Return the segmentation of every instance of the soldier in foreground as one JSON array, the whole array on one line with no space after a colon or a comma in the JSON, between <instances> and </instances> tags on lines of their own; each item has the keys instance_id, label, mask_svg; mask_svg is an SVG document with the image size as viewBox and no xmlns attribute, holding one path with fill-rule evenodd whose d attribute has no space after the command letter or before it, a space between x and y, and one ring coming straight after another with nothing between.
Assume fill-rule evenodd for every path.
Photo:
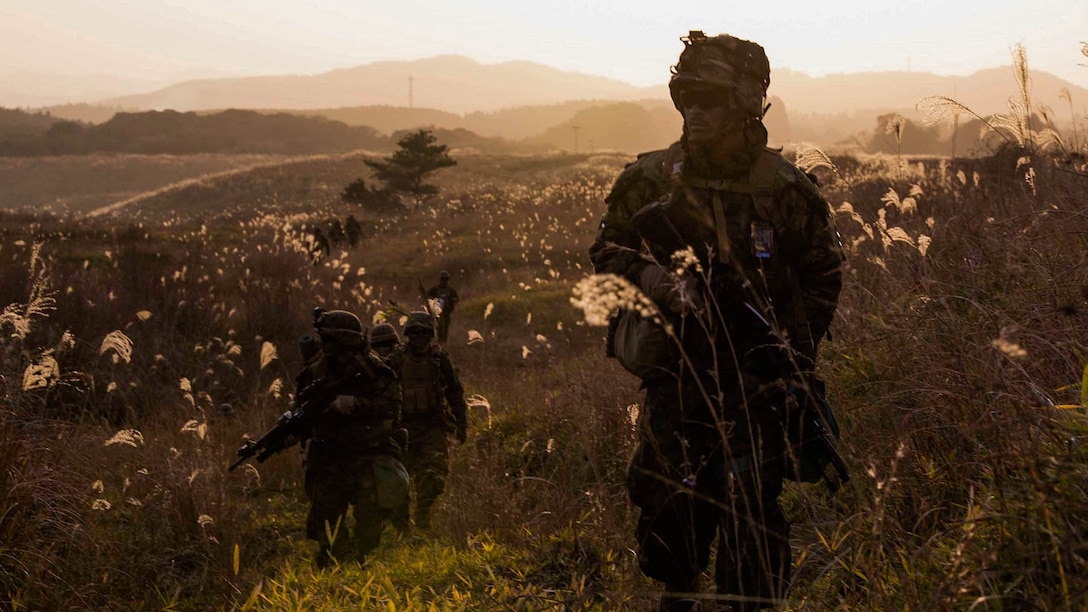
<instances>
[{"instance_id":1,"label":"soldier in foreground","mask_svg":"<svg viewBox=\"0 0 1088 612\"><path fill-rule=\"evenodd\" d=\"M718 599L736 611L781 605L789 589L791 562L789 525L777 500L785 478L800 478L797 457L799 430L823 399L822 385L814 375L818 344L831 323L841 285L842 250L826 202L811 179L767 145L763 119L770 68L762 46L727 35L711 37L692 31L669 80L671 97L684 119L683 137L669 149L643 154L620 175L607 198L608 208L589 253L597 272L624 276L654 301L674 335L623 316L610 332L620 362L643 378L646 395L638 426L639 444L630 463L626 482L630 499L641 510L636 529L640 567L646 575L665 584L660 610L701 610L700 574L709 566L711 545L718 538L714 574Z\"/></svg>"},{"instance_id":2,"label":"soldier in foreground","mask_svg":"<svg viewBox=\"0 0 1088 612\"><path fill-rule=\"evenodd\" d=\"M322 568L352 555L362 564L367 554L379 545L383 520L395 520L408 497L408 474L399 460L407 438L400 426L401 392L394 372L368 350L366 335L357 316L347 311L315 309L314 326L317 339L304 335L301 344L306 365L296 380L297 395L291 411L285 413L275 427L257 441L249 441L237 452L240 457L231 470L255 455L260 462L298 441L305 441L305 491L311 505L306 521L306 535L320 544L315 564ZM349 505L355 509L353 535L346 522Z\"/></svg>"},{"instance_id":3,"label":"soldier in foreground","mask_svg":"<svg viewBox=\"0 0 1088 612\"><path fill-rule=\"evenodd\" d=\"M438 284L427 290L426 297L431 300L437 300L439 307L439 312L437 324L437 334L439 343L446 345L452 316L459 300L457 292L449 283L450 276L448 271L443 270L440 274Z\"/></svg>"},{"instance_id":4,"label":"soldier in foreground","mask_svg":"<svg viewBox=\"0 0 1088 612\"><path fill-rule=\"evenodd\" d=\"M435 342L435 329L433 317L428 312L416 311L409 314L404 330L407 340L395 350L389 359L390 366L400 378L403 394L403 425L407 429L410 442L404 460L416 492L416 503L413 517L416 528L426 530L430 528L432 506L444 490L449 468L449 436L453 436L459 443L464 443L467 436L467 409L462 384L447 352Z\"/></svg>"}]
</instances>

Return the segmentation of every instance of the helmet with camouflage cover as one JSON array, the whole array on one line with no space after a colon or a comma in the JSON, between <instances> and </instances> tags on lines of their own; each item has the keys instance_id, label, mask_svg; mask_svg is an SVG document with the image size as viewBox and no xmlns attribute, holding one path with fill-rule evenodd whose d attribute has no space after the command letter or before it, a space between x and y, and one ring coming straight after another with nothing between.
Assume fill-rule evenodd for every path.
<instances>
[{"instance_id":1,"label":"helmet with camouflage cover","mask_svg":"<svg viewBox=\"0 0 1088 612\"><path fill-rule=\"evenodd\" d=\"M765 111L764 103L770 80L769 62L763 48L755 43L724 34L708 37L701 31L692 31L681 39L685 46L676 65L671 68L672 75L669 82L670 93L675 107L683 113L684 107L682 98L685 91L721 91L723 105L733 98L739 110L749 117L762 118Z\"/></svg>"},{"instance_id":2,"label":"helmet with camouflage cover","mask_svg":"<svg viewBox=\"0 0 1088 612\"><path fill-rule=\"evenodd\" d=\"M391 343L395 344L399 342L400 338L394 326L388 323L381 323L371 328L369 332L369 339L371 346L380 345L384 343Z\"/></svg>"},{"instance_id":3,"label":"helmet with camouflage cover","mask_svg":"<svg viewBox=\"0 0 1088 612\"><path fill-rule=\"evenodd\" d=\"M331 342L345 346L356 347L365 346L366 338L360 319L353 313L341 310L315 312L314 327L324 343Z\"/></svg>"},{"instance_id":4,"label":"helmet with camouflage cover","mask_svg":"<svg viewBox=\"0 0 1088 612\"><path fill-rule=\"evenodd\" d=\"M414 330L431 333L433 336L435 329L434 319L430 313L423 311L414 311L409 313L407 321L404 327L404 334L411 335Z\"/></svg>"}]
</instances>

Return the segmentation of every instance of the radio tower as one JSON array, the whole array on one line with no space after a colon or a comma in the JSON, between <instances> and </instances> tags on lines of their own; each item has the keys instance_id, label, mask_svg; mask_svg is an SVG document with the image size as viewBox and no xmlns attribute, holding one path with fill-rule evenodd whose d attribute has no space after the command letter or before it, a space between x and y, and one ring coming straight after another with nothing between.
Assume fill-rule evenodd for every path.
<instances>
[{"instance_id":1,"label":"radio tower","mask_svg":"<svg viewBox=\"0 0 1088 612\"><path fill-rule=\"evenodd\" d=\"M408 104L409 108L414 108L413 93L413 77L410 75L408 79Z\"/></svg>"}]
</instances>

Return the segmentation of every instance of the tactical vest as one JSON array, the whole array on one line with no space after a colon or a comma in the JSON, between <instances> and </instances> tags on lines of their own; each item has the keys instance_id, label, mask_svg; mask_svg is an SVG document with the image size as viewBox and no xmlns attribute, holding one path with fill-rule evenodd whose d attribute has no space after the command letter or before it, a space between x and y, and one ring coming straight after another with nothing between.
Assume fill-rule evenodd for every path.
<instances>
[{"instance_id":1,"label":"tactical vest","mask_svg":"<svg viewBox=\"0 0 1088 612\"><path fill-rule=\"evenodd\" d=\"M407 416L435 413L441 413L444 407L440 363L440 357L430 352L423 356L416 355L410 350L405 350L401 358L400 373L403 398L402 413Z\"/></svg>"},{"instance_id":2,"label":"tactical vest","mask_svg":"<svg viewBox=\"0 0 1088 612\"><path fill-rule=\"evenodd\" d=\"M775 180L783 163L783 157L779 151L766 147L751 166L747 178L729 180L682 176L684 153L680 143L675 143L666 151L662 164L662 178L670 184L710 191L710 205L694 211L696 224L713 230L715 249L719 263L727 263L732 256L733 245L739 240L731 240L729 230L744 233L742 242L747 242L752 253L738 255L764 261L769 260L774 252L785 247L775 244L782 237L778 234L787 224L786 211L776 203L774 190ZM792 319L791 331L795 348L814 358L815 344L810 332L797 272L787 263L780 269L786 278L778 279L785 284L792 310L789 314ZM723 193L744 194L754 203L754 218L739 228L730 228L722 198Z\"/></svg>"}]
</instances>

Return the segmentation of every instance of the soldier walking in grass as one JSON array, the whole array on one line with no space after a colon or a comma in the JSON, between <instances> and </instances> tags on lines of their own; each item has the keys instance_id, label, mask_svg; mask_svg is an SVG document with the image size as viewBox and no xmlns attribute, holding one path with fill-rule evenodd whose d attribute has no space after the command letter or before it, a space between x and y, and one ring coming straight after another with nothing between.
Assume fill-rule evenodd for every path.
<instances>
[{"instance_id":1,"label":"soldier walking in grass","mask_svg":"<svg viewBox=\"0 0 1088 612\"><path fill-rule=\"evenodd\" d=\"M328 240L320 228L315 225L311 230L310 235L310 251L312 260L315 264L321 260L329 256L331 247Z\"/></svg>"},{"instance_id":2,"label":"soldier walking in grass","mask_svg":"<svg viewBox=\"0 0 1088 612\"><path fill-rule=\"evenodd\" d=\"M387 362L390 356L400 344L400 338L394 326L388 323L381 323L372 327L369 332L369 341L371 349L381 358Z\"/></svg>"},{"instance_id":3,"label":"soldier walking in grass","mask_svg":"<svg viewBox=\"0 0 1088 612\"><path fill-rule=\"evenodd\" d=\"M362 228L358 220L354 216L353 214L349 214L345 222L344 227L349 246L353 248L357 246L362 234Z\"/></svg>"},{"instance_id":4,"label":"soldier walking in grass","mask_svg":"<svg viewBox=\"0 0 1088 612\"><path fill-rule=\"evenodd\" d=\"M328 239L331 245L334 246L339 247L343 245L347 239L343 225L339 219L333 219L330 224L328 235Z\"/></svg>"},{"instance_id":5,"label":"soldier walking in grass","mask_svg":"<svg viewBox=\"0 0 1088 612\"><path fill-rule=\"evenodd\" d=\"M306 367L296 378L299 394L313 385L337 385L335 399L314 416L305 455L305 491L311 506L306 522L307 537L320 543L316 563L320 568L352 556L360 563L379 545L383 520L394 520L408 497L408 475L400 461L406 437L400 425L401 393L395 373L368 350L366 335L357 316L342 310L324 311L315 311L315 326L321 349L310 353ZM354 509L353 535L346 523L349 505Z\"/></svg>"},{"instance_id":6,"label":"soldier walking in grass","mask_svg":"<svg viewBox=\"0 0 1088 612\"><path fill-rule=\"evenodd\" d=\"M797 478L796 425L823 400L822 385L814 375L818 344L831 323L841 286L842 249L827 204L812 180L776 151L766 148L767 134L763 121L770 68L762 46L727 35L708 37L694 30L687 38L669 83L671 96L684 121L682 138L667 149L641 155L621 173L606 200L609 205L590 253L596 272L623 275L652 299L671 328L671 337L660 327L637 327L637 317L620 316L612 332L620 362L643 377L646 394L638 425L639 443L629 467L626 483L631 501L641 510L636 529L639 565L647 576L664 583L661 610L701 610L701 573L708 567L713 543L718 540L713 574L718 598L736 612L780 605L788 592L791 564L788 522L777 500L786 478ZM645 355L651 335L667 338L652 356Z\"/></svg>"},{"instance_id":7,"label":"soldier walking in grass","mask_svg":"<svg viewBox=\"0 0 1088 612\"><path fill-rule=\"evenodd\" d=\"M443 345L447 342L451 318L459 300L457 292L449 283L450 276L448 271L443 270L440 274L438 284L430 288L426 294L427 299L438 301L439 311L437 326L437 334L439 343Z\"/></svg>"},{"instance_id":8,"label":"soldier walking in grass","mask_svg":"<svg viewBox=\"0 0 1088 612\"><path fill-rule=\"evenodd\" d=\"M467 436L467 407L461 382L447 352L435 342L434 318L427 312L417 311L409 314L403 331L407 339L389 357L390 366L400 377L403 394L403 425L407 429L410 442L404 458L415 491L416 503L413 517L416 528L426 530L430 528L432 506L444 490L449 470L449 436L453 437L460 443L464 443Z\"/></svg>"}]
</instances>

